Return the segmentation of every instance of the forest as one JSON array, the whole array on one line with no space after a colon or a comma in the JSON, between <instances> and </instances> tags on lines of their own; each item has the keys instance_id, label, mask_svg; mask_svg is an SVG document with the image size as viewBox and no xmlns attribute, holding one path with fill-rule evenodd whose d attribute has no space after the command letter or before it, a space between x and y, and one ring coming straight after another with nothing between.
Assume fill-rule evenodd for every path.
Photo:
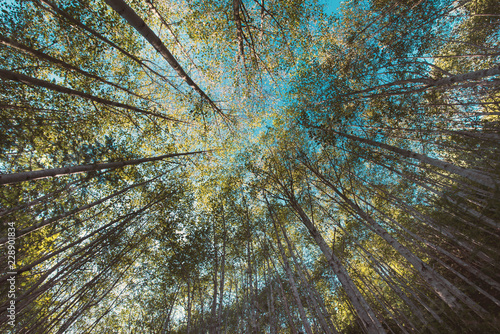
<instances>
[{"instance_id":1,"label":"forest","mask_svg":"<svg viewBox=\"0 0 500 334\"><path fill-rule=\"evenodd\" d=\"M0 333L237 333L345 334L368 333L500 333L500 7L497 0L346 0L340 3L325 0L0 0Z\"/></svg>"}]
</instances>

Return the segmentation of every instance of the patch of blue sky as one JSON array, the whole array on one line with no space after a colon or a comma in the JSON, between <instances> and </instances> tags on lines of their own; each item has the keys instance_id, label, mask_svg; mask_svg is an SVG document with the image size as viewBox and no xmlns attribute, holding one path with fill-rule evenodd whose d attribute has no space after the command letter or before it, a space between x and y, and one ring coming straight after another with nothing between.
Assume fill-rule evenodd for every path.
<instances>
[{"instance_id":1,"label":"patch of blue sky","mask_svg":"<svg viewBox=\"0 0 500 334\"><path fill-rule=\"evenodd\" d=\"M338 0L319 0L319 3L325 5L324 10L326 14L333 15L339 12L340 4L344 1Z\"/></svg>"}]
</instances>

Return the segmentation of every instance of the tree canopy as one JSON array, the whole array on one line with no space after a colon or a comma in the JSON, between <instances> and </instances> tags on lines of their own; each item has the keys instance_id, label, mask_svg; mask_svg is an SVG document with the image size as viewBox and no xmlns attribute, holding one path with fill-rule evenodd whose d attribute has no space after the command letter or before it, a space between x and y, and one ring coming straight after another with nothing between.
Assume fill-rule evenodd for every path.
<instances>
[{"instance_id":1,"label":"tree canopy","mask_svg":"<svg viewBox=\"0 0 500 334\"><path fill-rule=\"evenodd\" d=\"M3 248L0 264L0 332L10 333L495 333L500 325L500 8L495 0L347 0L332 14L320 0L96 0L10 0L0 3L0 241Z\"/></svg>"}]
</instances>

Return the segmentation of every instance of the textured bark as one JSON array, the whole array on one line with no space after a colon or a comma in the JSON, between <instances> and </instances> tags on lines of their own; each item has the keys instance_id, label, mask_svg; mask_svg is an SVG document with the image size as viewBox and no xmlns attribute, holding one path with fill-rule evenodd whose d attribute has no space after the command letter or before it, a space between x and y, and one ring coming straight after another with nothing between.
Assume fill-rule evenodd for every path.
<instances>
[{"instance_id":1,"label":"textured bark","mask_svg":"<svg viewBox=\"0 0 500 334\"><path fill-rule=\"evenodd\" d=\"M243 35L243 31L241 22L240 13L241 0L234 0L232 1L233 7L233 14L236 25L237 38L239 49L240 56L242 57L242 58L244 62L244 52Z\"/></svg>"},{"instance_id":2,"label":"textured bark","mask_svg":"<svg viewBox=\"0 0 500 334\"><path fill-rule=\"evenodd\" d=\"M81 165L68 167L49 169L27 172L0 175L0 184L8 184L57 176L64 175L68 175L94 171L114 168L118 168L131 165L135 165L147 162L163 160L167 158L181 156L190 155L208 152L206 151L199 151L195 152L177 153L163 155L158 157L137 159L119 162L102 163L90 165Z\"/></svg>"},{"instance_id":3,"label":"textured bark","mask_svg":"<svg viewBox=\"0 0 500 334\"><path fill-rule=\"evenodd\" d=\"M149 26L139 17L135 11L122 0L105 0L106 3L121 16L145 38L163 57L176 72L180 78L181 78L201 96L205 100L209 103L212 108L220 115L226 117L219 108L212 100L188 75L175 58Z\"/></svg>"},{"instance_id":4,"label":"textured bark","mask_svg":"<svg viewBox=\"0 0 500 334\"><path fill-rule=\"evenodd\" d=\"M293 273L292 273L288 259L285 253L279 236L279 232L277 228L277 223L273 213L270 206L268 202L267 203L269 212L274 228L277 240L278 249L283 260L283 264L289 280L293 295L295 299L299 312L302 322L303 326L307 334L313 334L308 320L302 303L299 294L295 281Z\"/></svg>"},{"instance_id":5,"label":"textured bark","mask_svg":"<svg viewBox=\"0 0 500 334\"><path fill-rule=\"evenodd\" d=\"M454 174L461 176L478 183L486 187L495 189L497 185L495 181L492 178L473 170L460 167L445 161L428 157L428 156L390 145L372 140L340 132L330 129L329 131L341 136L373 146L382 148L401 155L405 157L415 159L442 169Z\"/></svg>"},{"instance_id":6,"label":"textured bark","mask_svg":"<svg viewBox=\"0 0 500 334\"><path fill-rule=\"evenodd\" d=\"M310 165L306 165L321 181L336 193L358 216L362 218L375 233L381 237L408 261L420 274L425 280L448 306L453 309L461 309L462 307L457 300L458 298L468 305L472 310L481 317L486 317L488 313L481 307L453 285L447 280L436 272L419 258L400 243L374 220L374 219L340 191L322 175Z\"/></svg>"},{"instance_id":7,"label":"textured bark","mask_svg":"<svg viewBox=\"0 0 500 334\"><path fill-rule=\"evenodd\" d=\"M307 215L303 210L292 192L283 183L279 182L281 186L283 193L288 200L293 210L298 214L301 221L306 227L327 260L334 273L338 278L357 313L359 318L367 333L385 333L385 331L375 315L375 314L360 292L339 260L328 245Z\"/></svg>"},{"instance_id":8,"label":"textured bark","mask_svg":"<svg viewBox=\"0 0 500 334\"><path fill-rule=\"evenodd\" d=\"M65 87L46 81L31 77L23 74L1 69L0 70L0 78L7 80L17 81L30 86L36 86L41 87L58 92L87 99L88 100L106 105L125 109L146 115L152 116L175 122L183 122L173 118L160 114L142 109L126 104L101 98L90 94Z\"/></svg>"},{"instance_id":9,"label":"textured bark","mask_svg":"<svg viewBox=\"0 0 500 334\"><path fill-rule=\"evenodd\" d=\"M46 219L38 223L34 224L27 228L17 231L16 235L16 239L24 236L35 231L53 223L61 220L65 218L86 210L102 203L110 199L120 195L134 188L141 186L150 182L158 178L160 176L140 183L134 184L114 193L110 195L93 202L74 209L52 218ZM0 238L0 246L7 242L8 238Z\"/></svg>"},{"instance_id":10,"label":"textured bark","mask_svg":"<svg viewBox=\"0 0 500 334\"><path fill-rule=\"evenodd\" d=\"M270 330L271 334L277 334L277 322L275 312L275 304L273 286L272 282L269 276L268 274L268 276L267 285L270 289L268 297L268 307L270 315ZM267 267L267 272L271 273L271 269L268 261L266 261Z\"/></svg>"},{"instance_id":11,"label":"textured bark","mask_svg":"<svg viewBox=\"0 0 500 334\"><path fill-rule=\"evenodd\" d=\"M14 40L0 35L0 43L32 55L40 59L48 61L68 70L73 71L106 84L112 86L121 90L127 93L135 96L139 98L147 100L143 97L117 84L104 79L98 76L83 70L73 65L67 63L63 61L48 55L38 50L36 50Z\"/></svg>"}]
</instances>

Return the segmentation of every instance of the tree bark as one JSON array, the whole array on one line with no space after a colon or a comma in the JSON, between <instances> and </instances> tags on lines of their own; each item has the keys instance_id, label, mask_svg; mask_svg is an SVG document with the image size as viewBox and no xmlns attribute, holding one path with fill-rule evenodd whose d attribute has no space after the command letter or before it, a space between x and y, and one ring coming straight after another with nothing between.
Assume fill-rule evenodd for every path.
<instances>
[{"instance_id":1,"label":"tree bark","mask_svg":"<svg viewBox=\"0 0 500 334\"><path fill-rule=\"evenodd\" d=\"M129 90L114 83L104 79L98 76L83 70L73 65L67 63L63 61L48 55L40 51L18 42L10 38L5 37L0 35L0 43L32 55L40 59L48 61L68 70L74 71L78 73L124 91L127 93L142 99L147 100L143 97Z\"/></svg>"},{"instance_id":2,"label":"tree bark","mask_svg":"<svg viewBox=\"0 0 500 334\"><path fill-rule=\"evenodd\" d=\"M486 317L488 313L481 307L448 281L436 272L419 258L400 243L375 221L375 220L344 194L337 189L334 185L327 180L316 170L310 166L305 165L344 201L358 216L362 218L375 233L381 237L404 257L420 274L425 280L448 306L453 309L462 309L461 305L455 300L458 298L463 301L482 318Z\"/></svg>"},{"instance_id":3,"label":"tree bark","mask_svg":"<svg viewBox=\"0 0 500 334\"><path fill-rule=\"evenodd\" d=\"M369 305L359 291L346 270L342 265L340 261L332 252L330 248L319 232L302 209L294 197L289 197L289 200L292 207L297 213L320 248L334 272L337 276L350 300L357 312L359 318L368 333L386 333Z\"/></svg>"},{"instance_id":4,"label":"tree bark","mask_svg":"<svg viewBox=\"0 0 500 334\"><path fill-rule=\"evenodd\" d=\"M131 165L137 165L146 162L157 161L172 157L191 155L201 153L205 153L208 151L197 151L195 152L177 153L162 155L157 157L137 159L119 162L100 163L91 165L80 165L68 167L49 169L27 172L0 175L0 184L9 184L57 176L64 175L68 175L113 168L118 168Z\"/></svg>"},{"instance_id":5,"label":"tree bark","mask_svg":"<svg viewBox=\"0 0 500 334\"><path fill-rule=\"evenodd\" d=\"M350 139L388 150L401 155L405 157L415 159L442 169L454 174L461 176L478 183L486 187L495 189L497 185L493 179L476 171L456 166L448 162L428 157L428 156L390 145L348 134L329 129L329 131L344 137Z\"/></svg>"},{"instance_id":6,"label":"tree bark","mask_svg":"<svg viewBox=\"0 0 500 334\"><path fill-rule=\"evenodd\" d=\"M221 270L220 279L219 298L219 302L217 320L217 332L220 332L222 325L223 297L224 295L225 264L226 250L226 240L227 236L225 216L224 210L224 206L222 206L222 211L223 233L223 242L222 249Z\"/></svg>"},{"instance_id":7,"label":"tree bark","mask_svg":"<svg viewBox=\"0 0 500 334\"><path fill-rule=\"evenodd\" d=\"M65 218L86 210L102 203L108 200L126 192L131 189L141 186L150 182L158 178L159 176L154 178L140 183L134 184L114 193L110 195L88 204L82 206L73 210L68 211L62 214L55 217L44 220L38 223L34 224L29 227L19 231L16 234L16 239L24 236L30 233L53 223ZM0 238L0 245L2 245L9 239L5 238Z\"/></svg>"},{"instance_id":8,"label":"tree bark","mask_svg":"<svg viewBox=\"0 0 500 334\"><path fill-rule=\"evenodd\" d=\"M137 112L142 114L161 118L166 120L178 122L184 122L179 120L153 112L145 110L126 104L101 98L90 94L65 87L46 81L28 76L23 74L1 69L0 70L0 78L7 80L17 81L27 85L31 85L41 87L61 93L81 97L86 99L92 101L106 105L117 107Z\"/></svg>"},{"instance_id":9,"label":"tree bark","mask_svg":"<svg viewBox=\"0 0 500 334\"><path fill-rule=\"evenodd\" d=\"M280 223L280 227L288 249L293 259L295 266L300 278L304 283L310 297L311 305L315 310L320 322L322 328L324 333L330 334L334 333L336 334L338 333L336 329L331 322L328 325L327 319L325 319L322 309L315 297L322 298L318 294L314 287L311 286L308 280L305 276L303 271L299 260L295 254L293 245L289 239L286 232L286 228Z\"/></svg>"},{"instance_id":10,"label":"tree bark","mask_svg":"<svg viewBox=\"0 0 500 334\"><path fill-rule=\"evenodd\" d=\"M269 203L266 197L266 200L271 220L273 224L277 240L278 249L279 249L281 256L283 260L283 264L289 280L293 295L295 299L303 325L305 330L308 334L313 334L302 303L300 298L293 274L291 270L289 262L287 257L285 253L279 236L279 232L277 228L277 223Z\"/></svg>"},{"instance_id":11,"label":"tree bark","mask_svg":"<svg viewBox=\"0 0 500 334\"><path fill-rule=\"evenodd\" d=\"M226 117L219 108L212 100L188 75L175 58L149 26L141 19L135 11L122 0L105 0L106 3L121 16L145 38L163 57L182 79L200 95L203 99L207 101L214 110L221 116Z\"/></svg>"}]
</instances>

